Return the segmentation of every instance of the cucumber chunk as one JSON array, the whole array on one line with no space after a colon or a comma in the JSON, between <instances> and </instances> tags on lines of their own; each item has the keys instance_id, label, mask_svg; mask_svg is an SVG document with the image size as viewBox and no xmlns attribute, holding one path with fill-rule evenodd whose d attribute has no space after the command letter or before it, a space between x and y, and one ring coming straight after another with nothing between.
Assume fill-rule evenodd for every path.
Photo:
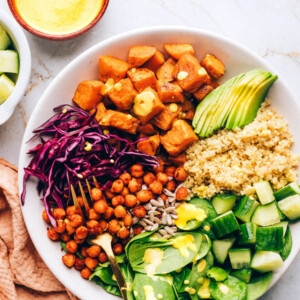
<instances>
[{"instance_id":1,"label":"cucumber chunk","mask_svg":"<svg viewBox=\"0 0 300 300\"><path fill-rule=\"evenodd\" d=\"M250 268L243 268L235 270L234 270L229 274L237 278L243 280L244 282L249 283L251 279L253 272L254 271Z\"/></svg>"},{"instance_id":2,"label":"cucumber chunk","mask_svg":"<svg viewBox=\"0 0 300 300\"><path fill-rule=\"evenodd\" d=\"M228 255L228 252L229 250L233 245L236 239L235 237L232 237L228 238L220 240L213 240L212 243L212 251L216 260L217 261L222 264L224 263Z\"/></svg>"},{"instance_id":3,"label":"cucumber chunk","mask_svg":"<svg viewBox=\"0 0 300 300\"><path fill-rule=\"evenodd\" d=\"M4 50L8 48L10 45L11 44L11 40L7 33L5 29L0 25L0 50Z\"/></svg>"},{"instance_id":4,"label":"cucumber chunk","mask_svg":"<svg viewBox=\"0 0 300 300\"><path fill-rule=\"evenodd\" d=\"M267 226L275 224L280 222L282 218L282 214L277 205L277 204L276 200L272 202L265 205L261 205L257 207L252 216L251 221L252 222L260 226Z\"/></svg>"},{"instance_id":5,"label":"cucumber chunk","mask_svg":"<svg viewBox=\"0 0 300 300\"><path fill-rule=\"evenodd\" d=\"M283 214L290 220L295 220L300 218L300 195L298 194L296 194L279 201L278 204L279 207Z\"/></svg>"},{"instance_id":6,"label":"cucumber chunk","mask_svg":"<svg viewBox=\"0 0 300 300\"><path fill-rule=\"evenodd\" d=\"M19 71L19 62L18 53L14 50L9 49L7 50L0 50L0 73L12 73L17 74Z\"/></svg>"},{"instance_id":7,"label":"cucumber chunk","mask_svg":"<svg viewBox=\"0 0 300 300\"><path fill-rule=\"evenodd\" d=\"M284 244L284 230L282 226L275 226L273 227L258 227L256 231L256 249L259 250L269 251L280 252L283 250Z\"/></svg>"},{"instance_id":8,"label":"cucumber chunk","mask_svg":"<svg viewBox=\"0 0 300 300\"><path fill-rule=\"evenodd\" d=\"M4 74L1 74L0 77L0 104L1 104L10 96L14 89L15 85L15 84L9 77Z\"/></svg>"},{"instance_id":9,"label":"cucumber chunk","mask_svg":"<svg viewBox=\"0 0 300 300\"><path fill-rule=\"evenodd\" d=\"M227 194L222 194L216 195L214 196L211 202L214 207L214 208L217 213L218 214L222 214L233 209L233 207L237 199L237 195L236 195L232 193L225 193Z\"/></svg>"},{"instance_id":10,"label":"cucumber chunk","mask_svg":"<svg viewBox=\"0 0 300 300\"><path fill-rule=\"evenodd\" d=\"M238 244L241 245L252 245L256 243L256 233L257 225L251 222L247 222L240 225L240 233L238 237Z\"/></svg>"},{"instance_id":11,"label":"cucumber chunk","mask_svg":"<svg viewBox=\"0 0 300 300\"><path fill-rule=\"evenodd\" d=\"M281 200L288 197L296 194L300 194L300 190L299 186L296 182L292 182L287 185L279 190L275 192L274 191L274 195L277 201Z\"/></svg>"},{"instance_id":12,"label":"cucumber chunk","mask_svg":"<svg viewBox=\"0 0 300 300\"><path fill-rule=\"evenodd\" d=\"M231 265L232 269L239 269L246 268L250 267L251 259L251 250L248 248L230 248L228 252L229 258Z\"/></svg>"},{"instance_id":13,"label":"cucumber chunk","mask_svg":"<svg viewBox=\"0 0 300 300\"><path fill-rule=\"evenodd\" d=\"M257 207L260 205L259 202L251 198L247 195L245 195L241 198L240 198L233 212L234 212L235 216L241 221L247 223L245 222L250 222L252 215Z\"/></svg>"},{"instance_id":14,"label":"cucumber chunk","mask_svg":"<svg viewBox=\"0 0 300 300\"><path fill-rule=\"evenodd\" d=\"M272 187L268 181L262 181L253 184L254 187L259 200L262 205L267 204L275 200L275 198Z\"/></svg>"},{"instance_id":15,"label":"cucumber chunk","mask_svg":"<svg viewBox=\"0 0 300 300\"><path fill-rule=\"evenodd\" d=\"M283 261L281 257L278 253L270 251L256 251L253 256L252 259L251 264L251 268L252 268L257 271L263 273L276 270L283 266Z\"/></svg>"},{"instance_id":16,"label":"cucumber chunk","mask_svg":"<svg viewBox=\"0 0 300 300\"><path fill-rule=\"evenodd\" d=\"M211 221L214 231L217 237L222 237L237 230L239 230L239 224L237 220L232 211L229 211L225 213L221 215L220 215L212 220Z\"/></svg>"}]
</instances>

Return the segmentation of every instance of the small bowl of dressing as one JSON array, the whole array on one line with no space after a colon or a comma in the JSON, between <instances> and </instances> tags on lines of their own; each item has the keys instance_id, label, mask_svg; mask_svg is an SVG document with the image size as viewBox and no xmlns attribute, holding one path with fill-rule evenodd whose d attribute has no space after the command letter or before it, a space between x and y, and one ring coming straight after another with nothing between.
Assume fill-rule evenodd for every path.
<instances>
[{"instance_id":1,"label":"small bowl of dressing","mask_svg":"<svg viewBox=\"0 0 300 300\"><path fill-rule=\"evenodd\" d=\"M29 32L39 37L51 40L65 40L74 38L86 32L98 23L104 14L108 6L109 0L67 0L63 1L51 0L7 0L9 7L13 15L20 25Z\"/></svg>"}]
</instances>

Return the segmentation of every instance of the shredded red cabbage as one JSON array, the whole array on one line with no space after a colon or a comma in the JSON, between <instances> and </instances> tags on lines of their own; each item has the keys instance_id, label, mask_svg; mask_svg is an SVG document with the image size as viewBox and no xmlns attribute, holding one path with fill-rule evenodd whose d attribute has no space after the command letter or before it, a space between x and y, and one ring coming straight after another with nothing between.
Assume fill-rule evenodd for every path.
<instances>
[{"instance_id":1,"label":"shredded red cabbage","mask_svg":"<svg viewBox=\"0 0 300 300\"><path fill-rule=\"evenodd\" d=\"M23 190L21 196L22 205L25 201L26 189L26 182L32 176L38 179L37 187L38 193L43 195L42 199L44 203L46 210L49 216L51 207L62 207L64 208L70 204L70 187L72 183L76 187L80 180L83 184L86 178L91 181L93 177L96 177L103 190L107 189L111 184L113 180L117 178L133 164L138 163L148 167L157 165L157 160L155 156L148 155L137 150L136 144L139 140L132 142L115 134L104 134L101 128L95 119L95 115L76 107L65 105L61 105L53 109L56 113L47 121L33 131L34 134L30 141L39 138L39 143L28 151L32 158L29 164L24 170Z\"/></svg>"}]
</instances>

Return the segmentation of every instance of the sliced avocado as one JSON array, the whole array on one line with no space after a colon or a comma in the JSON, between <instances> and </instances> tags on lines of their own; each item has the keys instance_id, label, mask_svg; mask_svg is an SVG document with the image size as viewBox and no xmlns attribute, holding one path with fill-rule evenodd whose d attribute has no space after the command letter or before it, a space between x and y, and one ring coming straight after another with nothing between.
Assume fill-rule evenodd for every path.
<instances>
[{"instance_id":1,"label":"sliced avocado","mask_svg":"<svg viewBox=\"0 0 300 300\"><path fill-rule=\"evenodd\" d=\"M217 130L222 128L233 129L237 127L241 128L253 121L262 102L265 98L267 93L272 85L278 77L269 72L264 71L260 69L254 69L244 73L242 73L230 79L210 93L198 104L192 124L194 128L195 133L202 137L207 137L211 135Z\"/></svg>"}]
</instances>

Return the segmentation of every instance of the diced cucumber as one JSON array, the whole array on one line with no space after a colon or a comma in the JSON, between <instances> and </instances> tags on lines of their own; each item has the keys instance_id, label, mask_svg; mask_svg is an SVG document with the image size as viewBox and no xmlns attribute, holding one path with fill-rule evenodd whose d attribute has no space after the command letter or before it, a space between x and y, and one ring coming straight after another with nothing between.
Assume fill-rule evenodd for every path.
<instances>
[{"instance_id":1,"label":"diced cucumber","mask_svg":"<svg viewBox=\"0 0 300 300\"><path fill-rule=\"evenodd\" d=\"M239 199L235 208L233 212L238 219L243 222L249 222L251 219L252 215L256 208L260 205L259 202L251 198L247 195L245 195Z\"/></svg>"},{"instance_id":2,"label":"diced cucumber","mask_svg":"<svg viewBox=\"0 0 300 300\"><path fill-rule=\"evenodd\" d=\"M282 226L275 226L273 227L258 227L256 231L256 250L258 250L280 252L283 250L284 244L284 231Z\"/></svg>"},{"instance_id":3,"label":"diced cucumber","mask_svg":"<svg viewBox=\"0 0 300 300\"><path fill-rule=\"evenodd\" d=\"M278 253L270 251L256 251L253 256L252 259L251 264L251 268L252 268L257 271L263 273L276 270L283 266L283 261L281 257Z\"/></svg>"},{"instance_id":4,"label":"diced cucumber","mask_svg":"<svg viewBox=\"0 0 300 300\"><path fill-rule=\"evenodd\" d=\"M283 249L280 254L283 260L285 260L289 255L292 249L293 244L293 240L291 231L289 227L288 227L286 231L286 233L284 239L284 245Z\"/></svg>"},{"instance_id":5,"label":"diced cucumber","mask_svg":"<svg viewBox=\"0 0 300 300\"><path fill-rule=\"evenodd\" d=\"M232 269L239 269L246 268L250 267L251 259L251 250L248 248L230 248L228 252L229 258L231 265Z\"/></svg>"},{"instance_id":6,"label":"diced cucumber","mask_svg":"<svg viewBox=\"0 0 300 300\"><path fill-rule=\"evenodd\" d=\"M243 245L251 245L255 244L256 240L256 233L257 225L251 222L247 222L240 225L240 233L238 237L238 244Z\"/></svg>"},{"instance_id":7,"label":"diced cucumber","mask_svg":"<svg viewBox=\"0 0 300 300\"><path fill-rule=\"evenodd\" d=\"M262 205L267 204L275 200L275 197L273 193L273 190L269 182L267 181L262 181L253 184L254 187L259 200Z\"/></svg>"},{"instance_id":8,"label":"diced cucumber","mask_svg":"<svg viewBox=\"0 0 300 300\"><path fill-rule=\"evenodd\" d=\"M217 262L223 264L227 258L229 249L232 247L236 239L235 237L231 237L229 238L228 238L220 240L213 240L212 243L212 251Z\"/></svg>"},{"instance_id":9,"label":"diced cucumber","mask_svg":"<svg viewBox=\"0 0 300 300\"><path fill-rule=\"evenodd\" d=\"M283 214L290 220L295 220L300 218L300 195L298 194L296 194L279 201L278 204L279 207Z\"/></svg>"},{"instance_id":10,"label":"diced cucumber","mask_svg":"<svg viewBox=\"0 0 300 300\"><path fill-rule=\"evenodd\" d=\"M232 210L233 207L237 199L237 195L236 195L232 193L227 193L223 194L219 194L214 196L211 202L214 207L214 208L217 213L218 214L222 214L228 211Z\"/></svg>"},{"instance_id":11,"label":"diced cucumber","mask_svg":"<svg viewBox=\"0 0 300 300\"><path fill-rule=\"evenodd\" d=\"M281 226L283 229L283 235L285 236L287 229L288 229L289 221L282 221L273 225L267 226L270 227Z\"/></svg>"},{"instance_id":12,"label":"diced cucumber","mask_svg":"<svg viewBox=\"0 0 300 300\"><path fill-rule=\"evenodd\" d=\"M288 197L296 194L300 194L300 190L299 186L296 182L292 182L287 185L279 190L275 192L274 191L274 195L277 201L281 200Z\"/></svg>"},{"instance_id":13,"label":"diced cucumber","mask_svg":"<svg viewBox=\"0 0 300 300\"><path fill-rule=\"evenodd\" d=\"M17 74L19 71L19 62L18 53L14 50L9 49L7 50L0 50L0 73L13 73Z\"/></svg>"},{"instance_id":14,"label":"diced cucumber","mask_svg":"<svg viewBox=\"0 0 300 300\"><path fill-rule=\"evenodd\" d=\"M253 271L251 268L243 268L235 270L234 270L229 274L236 277L242 280L247 283L249 283L250 282Z\"/></svg>"},{"instance_id":15,"label":"diced cucumber","mask_svg":"<svg viewBox=\"0 0 300 300\"><path fill-rule=\"evenodd\" d=\"M9 77L4 74L1 74L0 77L0 104L1 104L10 96L14 89L15 85L15 84Z\"/></svg>"},{"instance_id":16,"label":"diced cucumber","mask_svg":"<svg viewBox=\"0 0 300 300\"><path fill-rule=\"evenodd\" d=\"M259 205L254 212L250 221L260 226L267 226L275 224L280 222L282 218L282 214L277 205L277 203L278 202L274 201L265 205Z\"/></svg>"},{"instance_id":17,"label":"diced cucumber","mask_svg":"<svg viewBox=\"0 0 300 300\"><path fill-rule=\"evenodd\" d=\"M4 50L8 48L10 45L11 44L11 40L7 33L5 29L0 25L0 50Z\"/></svg>"},{"instance_id":18,"label":"diced cucumber","mask_svg":"<svg viewBox=\"0 0 300 300\"><path fill-rule=\"evenodd\" d=\"M228 211L228 212L218 216L212 220L211 221L214 231L217 237L222 237L239 229L239 224L237 220L232 211Z\"/></svg>"}]
</instances>

